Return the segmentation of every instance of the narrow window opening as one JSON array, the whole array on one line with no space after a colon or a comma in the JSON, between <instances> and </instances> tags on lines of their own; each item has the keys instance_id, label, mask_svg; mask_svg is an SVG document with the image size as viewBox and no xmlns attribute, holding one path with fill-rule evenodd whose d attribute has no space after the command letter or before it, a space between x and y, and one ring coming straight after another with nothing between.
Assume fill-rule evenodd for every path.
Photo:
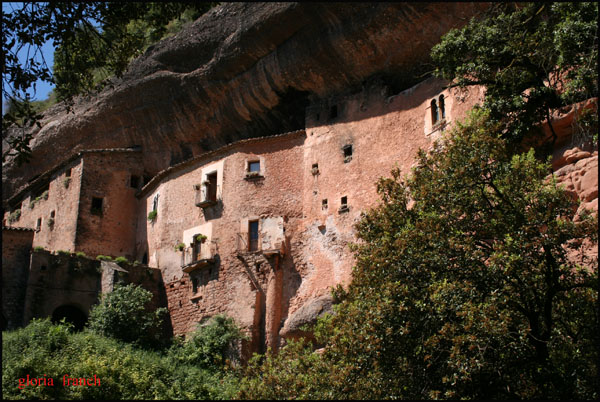
<instances>
[{"instance_id":1,"label":"narrow window opening","mask_svg":"<svg viewBox=\"0 0 600 402\"><path fill-rule=\"evenodd\" d=\"M159 194L156 194L153 199L153 211L157 211L158 210Z\"/></svg>"},{"instance_id":2,"label":"narrow window opening","mask_svg":"<svg viewBox=\"0 0 600 402\"><path fill-rule=\"evenodd\" d=\"M441 119L445 119L445 99L443 94L442 93L439 97L439 107L441 118Z\"/></svg>"},{"instance_id":3,"label":"narrow window opening","mask_svg":"<svg viewBox=\"0 0 600 402\"><path fill-rule=\"evenodd\" d=\"M36 224L36 230L40 231L39 230L41 229L42 219L43 218L38 218Z\"/></svg>"},{"instance_id":4,"label":"narrow window opening","mask_svg":"<svg viewBox=\"0 0 600 402\"><path fill-rule=\"evenodd\" d=\"M71 173L72 169L70 168L65 171L65 176L67 177L71 177Z\"/></svg>"},{"instance_id":5,"label":"narrow window opening","mask_svg":"<svg viewBox=\"0 0 600 402\"><path fill-rule=\"evenodd\" d=\"M323 199L322 202L322 209L324 210L328 208L328 201L327 199Z\"/></svg>"},{"instance_id":6,"label":"narrow window opening","mask_svg":"<svg viewBox=\"0 0 600 402\"><path fill-rule=\"evenodd\" d=\"M145 252L142 258L142 264L147 265L148 263L148 254L146 253Z\"/></svg>"},{"instance_id":7,"label":"narrow window opening","mask_svg":"<svg viewBox=\"0 0 600 402\"><path fill-rule=\"evenodd\" d=\"M350 144L343 146L344 162L345 163L347 163L351 161L352 160L353 150L353 146Z\"/></svg>"},{"instance_id":8,"label":"narrow window opening","mask_svg":"<svg viewBox=\"0 0 600 402\"><path fill-rule=\"evenodd\" d=\"M103 203L103 198L96 197L92 197L91 209L90 212L95 215L102 215Z\"/></svg>"},{"instance_id":9,"label":"narrow window opening","mask_svg":"<svg viewBox=\"0 0 600 402\"><path fill-rule=\"evenodd\" d=\"M55 210L51 211L50 217L53 218L55 218L55 211L53 211Z\"/></svg>"},{"instance_id":10,"label":"narrow window opening","mask_svg":"<svg viewBox=\"0 0 600 402\"><path fill-rule=\"evenodd\" d=\"M315 175L319 174L319 168L318 163L314 163L313 165L312 163L312 167L311 171L313 175Z\"/></svg>"},{"instance_id":11,"label":"narrow window opening","mask_svg":"<svg viewBox=\"0 0 600 402\"><path fill-rule=\"evenodd\" d=\"M330 109L329 118L330 120L333 119L337 118L338 114L338 110L337 105L332 105Z\"/></svg>"},{"instance_id":12,"label":"narrow window opening","mask_svg":"<svg viewBox=\"0 0 600 402\"><path fill-rule=\"evenodd\" d=\"M217 200L217 172L216 172L206 175L207 179L205 184L206 188L206 199L209 201L216 202Z\"/></svg>"},{"instance_id":13,"label":"narrow window opening","mask_svg":"<svg viewBox=\"0 0 600 402\"><path fill-rule=\"evenodd\" d=\"M193 261L199 261L201 258L201 250L202 244L201 240L198 239L198 235L194 235L193 252Z\"/></svg>"},{"instance_id":14,"label":"narrow window opening","mask_svg":"<svg viewBox=\"0 0 600 402\"><path fill-rule=\"evenodd\" d=\"M439 118L439 113L435 98L431 102L431 112L432 124L434 124L434 125L438 122Z\"/></svg>"},{"instance_id":15,"label":"narrow window opening","mask_svg":"<svg viewBox=\"0 0 600 402\"><path fill-rule=\"evenodd\" d=\"M249 243L248 241L249 247L249 251L254 251L258 250L259 230L259 223L256 219L255 221L249 221Z\"/></svg>"},{"instance_id":16,"label":"narrow window opening","mask_svg":"<svg viewBox=\"0 0 600 402\"><path fill-rule=\"evenodd\" d=\"M192 277L192 289L193 293L196 293L198 289L198 279L196 277Z\"/></svg>"},{"instance_id":17,"label":"narrow window opening","mask_svg":"<svg viewBox=\"0 0 600 402\"><path fill-rule=\"evenodd\" d=\"M135 175L132 175L130 178L130 187L133 188L137 189L139 185L140 179L140 177Z\"/></svg>"},{"instance_id":18,"label":"narrow window opening","mask_svg":"<svg viewBox=\"0 0 600 402\"><path fill-rule=\"evenodd\" d=\"M341 206L343 207L347 207L347 197L345 196L343 197L341 197Z\"/></svg>"}]
</instances>

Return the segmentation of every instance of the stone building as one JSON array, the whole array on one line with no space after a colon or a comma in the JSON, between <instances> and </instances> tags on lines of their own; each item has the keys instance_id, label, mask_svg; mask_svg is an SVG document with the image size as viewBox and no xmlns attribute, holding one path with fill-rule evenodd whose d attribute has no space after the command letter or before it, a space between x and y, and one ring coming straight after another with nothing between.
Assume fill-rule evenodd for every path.
<instances>
[{"instance_id":1,"label":"stone building","mask_svg":"<svg viewBox=\"0 0 600 402\"><path fill-rule=\"evenodd\" d=\"M142 167L139 148L82 151L39 177L8 201L13 209L4 213L5 224L27 228L2 230L15 238L7 265L29 265L18 272L9 267L5 276L3 247L3 295L5 282L11 282L10 304L3 298L3 316L13 325L25 324L30 317L52 314L51 310L35 310L33 306L65 304L58 294L40 298L29 284L25 294L19 287L40 270L42 255L32 254L31 262L25 262L25 245L45 247L50 250L82 251L93 258L97 255L123 256L161 274L146 281L145 287L155 289L156 301L168 305L173 333L181 336L194 330L197 324L220 312L231 316L251 335L243 353L262 352L268 347L277 349L286 339L304 334L302 326L331 308L330 288L350 282L353 258L347 244L355 240L354 227L362 212L377 204L376 181L396 167L408 174L419 149L426 149L483 98L482 88L464 92L446 88L446 82L431 78L397 94L383 84L372 84L355 93L313 102L306 108L304 129L276 135L241 140L167 168L150 178ZM597 210L597 174L581 172L596 194L584 194L586 202ZM107 289L99 285L105 278L91 274L93 280L76 285L96 296ZM579 155L590 165L597 164L597 151ZM86 311L92 302L87 301L78 307ZM16 297L26 306L23 313Z\"/></svg>"}]
</instances>

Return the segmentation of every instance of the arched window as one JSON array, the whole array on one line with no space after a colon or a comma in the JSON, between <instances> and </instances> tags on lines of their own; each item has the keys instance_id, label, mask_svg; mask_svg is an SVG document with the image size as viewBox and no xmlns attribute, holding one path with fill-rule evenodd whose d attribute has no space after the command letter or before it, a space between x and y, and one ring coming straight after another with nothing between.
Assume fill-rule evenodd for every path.
<instances>
[{"instance_id":1,"label":"arched window","mask_svg":"<svg viewBox=\"0 0 600 402\"><path fill-rule=\"evenodd\" d=\"M434 125L438 122L439 118L439 113L435 98L431 102L431 110L432 124Z\"/></svg>"},{"instance_id":2,"label":"arched window","mask_svg":"<svg viewBox=\"0 0 600 402\"><path fill-rule=\"evenodd\" d=\"M445 119L445 101L444 96L442 93L439 97L439 107L441 118L441 119Z\"/></svg>"}]
</instances>

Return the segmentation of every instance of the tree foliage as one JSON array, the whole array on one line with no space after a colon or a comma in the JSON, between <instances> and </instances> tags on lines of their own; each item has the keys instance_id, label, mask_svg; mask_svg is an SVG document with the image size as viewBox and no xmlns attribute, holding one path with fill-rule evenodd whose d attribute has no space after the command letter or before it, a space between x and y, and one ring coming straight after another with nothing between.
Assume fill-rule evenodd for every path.
<instances>
[{"instance_id":1,"label":"tree foliage","mask_svg":"<svg viewBox=\"0 0 600 402\"><path fill-rule=\"evenodd\" d=\"M25 2L12 4L12 12L2 10L2 56L4 61L3 74L3 95L12 106L3 115L3 140L10 150L3 153L3 162L9 155L16 156L16 162L20 164L29 160L31 153L29 146L32 125L38 124L41 117L39 109L33 105L28 90L35 87L35 81L40 80L56 84L56 99L70 105L73 96L88 93L100 89L106 77L122 75L132 59L140 55L149 46L181 27L180 20L192 21L217 4L206 2L187 3L183 2L154 3L146 2ZM54 66L49 66L43 57L41 47L47 41L51 41L56 49ZM19 53L25 54L25 61L19 60Z\"/></svg>"},{"instance_id":2,"label":"tree foliage","mask_svg":"<svg viewBox=\"0 0 600 402\"><path fill-rule=\"evenodd\" d=\"M141 346L155 346L160 338L163 320L167 312L167 308L159 308L153 311L148 310L147 305L152 300L152 293L131 283L127 285L117 285L113 291L104 295L99 304L93 307L90 313L88 325L91 331L104 336L110 337Z\"/></svg>"},{"instance_id":3,"label":"tree foliage","mask_svg":"<svg viewBox=\"0 0 600 402\"><path fill-rule=\"evenodd\" d=\"M326 346L322 357L310 364L304 377L309 383L292 382L289 393L294 396L312 389L310 397L367 399L390 398L593 398L598 396L597 363L598 353L597 260L584 256L577 260L572 257L586 238L597 242L597 218L584 214L579 223L572 222L577 203L547 175L548 165L537 161L532 151L514 155L502 135L501 125L491 121L486 113L477 109L464 125L459 125L453 135L437 144L429 154L421 152L412 174L403 179L398 171L377 183L383 204L366 214L357 226L359 241L355 248L357 261L348 291L336 290L342 302L319 334ZM268 369L279 364L267 359L264 375L255 381L271 381L264 387L252 382L242 391L251 398L261 398L284 383L285 376ZM313 361L309 351L301 348L287 361Z\"/></svg>"},{"instance_id":4,"label":"tree foliage","mask_svg":"<svg viewBox=\"0 0 600 402\"><path fill-rule=\"evenodd\" d=\"M575 3L495 3L484 18L474 19L464 28L449 31L432 50L432 57L437 66L436 73L463 88L474 85L483 85L486 89L484 106L489 112L491 120L505 124L505 136L518 143L544 120L551 126L551 112L555 109L598 96L597 72L598 68L598 4L594 2ZM586 117L594 120L586 136L588 140L597 133L597 111Z\"/></svg>"}]
</instances>

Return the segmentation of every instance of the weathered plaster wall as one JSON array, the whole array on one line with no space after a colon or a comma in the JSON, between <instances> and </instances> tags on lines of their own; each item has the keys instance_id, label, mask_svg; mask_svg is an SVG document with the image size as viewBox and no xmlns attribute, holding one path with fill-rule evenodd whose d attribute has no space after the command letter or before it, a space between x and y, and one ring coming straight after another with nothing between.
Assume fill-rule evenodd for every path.
<instances>
[{"instance_id":1,"label":"weathered plaster wall","mask_svg":"<svg viewBox=\"0 0 600 402\"><path fill-rule=\"evenodd\" d=\"M30 254L34 236L34 231L26 228L14 228L2 227L2 330L11 329L22 325L23 315L23 309L25 302L25 292L28 279Z\"/></svg>"}]
</instances>

